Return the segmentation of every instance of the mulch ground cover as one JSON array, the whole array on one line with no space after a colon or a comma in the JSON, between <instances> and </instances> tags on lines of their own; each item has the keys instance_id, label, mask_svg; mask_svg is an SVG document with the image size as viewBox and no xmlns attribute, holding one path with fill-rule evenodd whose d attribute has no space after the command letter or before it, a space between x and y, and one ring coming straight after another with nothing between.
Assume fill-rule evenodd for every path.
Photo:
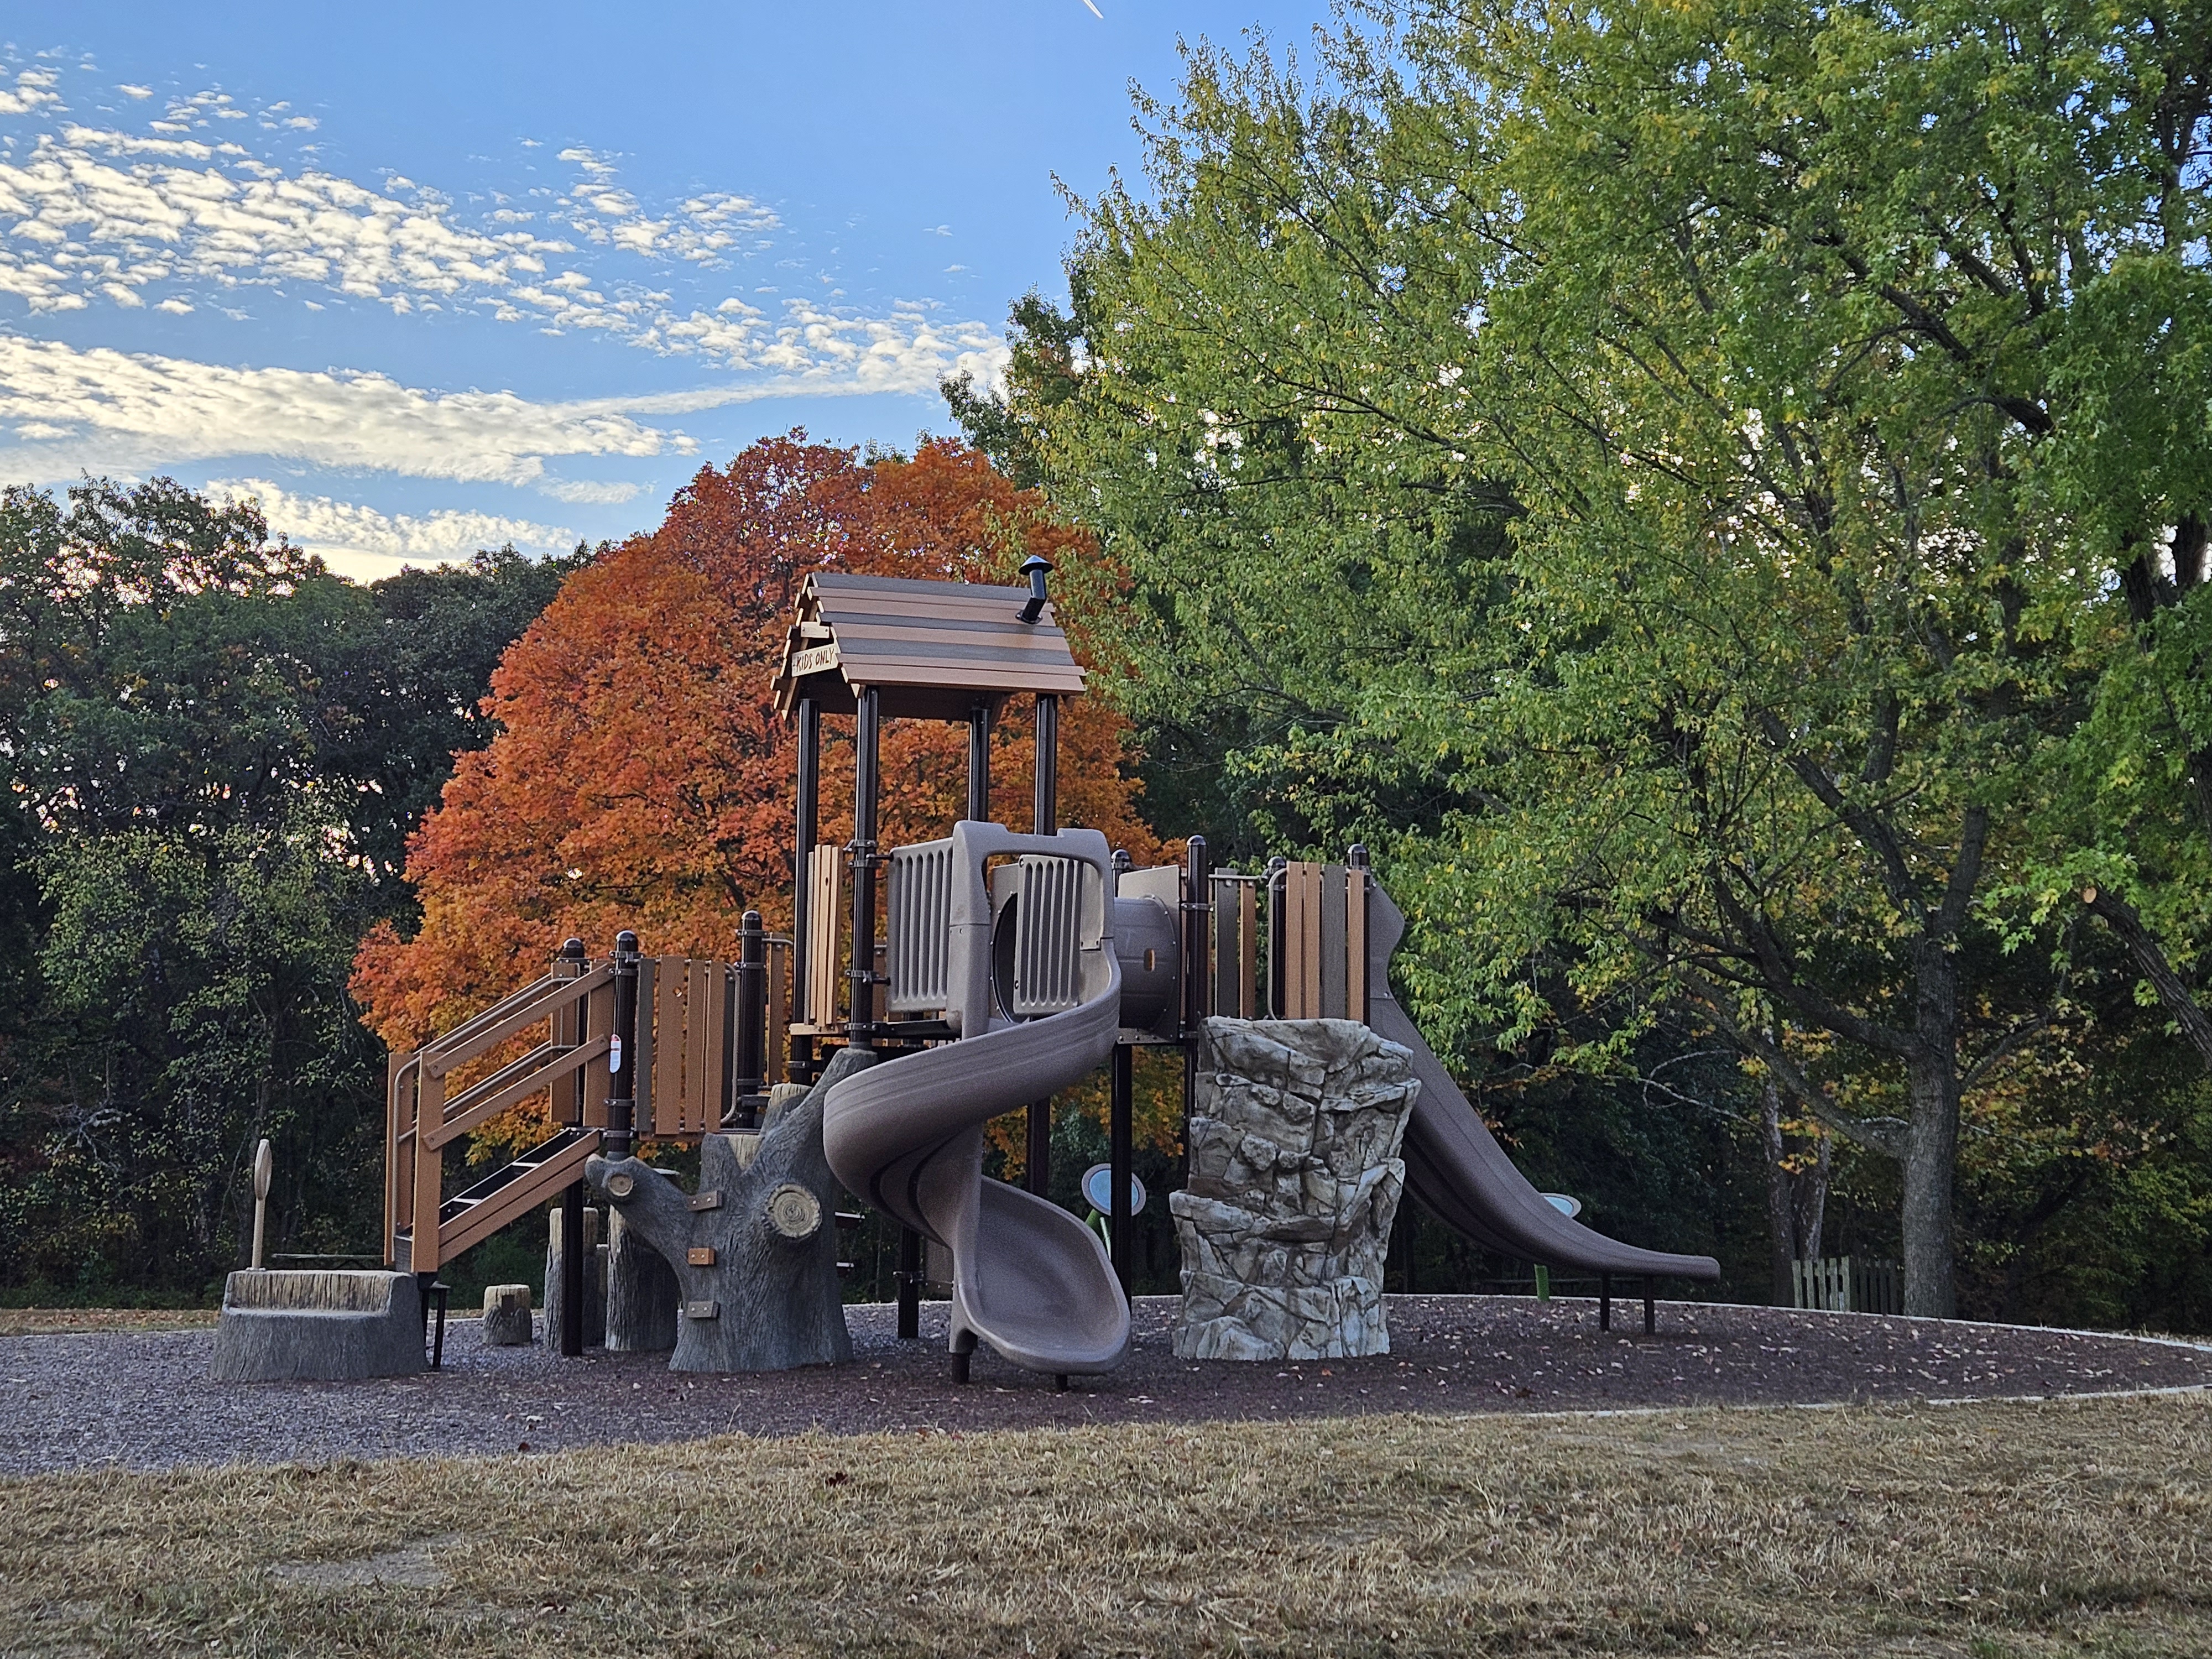
<instances>
[{"instance_id":1,"label":"mulch ground cover","mask_svg":"<svg viewBox=\"0 0 2212 1659\"><path fill-rule=\"evenodd\" d=\"M848 1308L856 1356L852 1365L730 1377L672 1374L665 1355L592 1352L571 1361L538 1347L486 1348L473 1319L449 1325L442 1372L397 1380L219 1386L207 1380L211 1332L27 1335L0 1341L0 1385L11 1408L0 1425L0 1474L106 1468L138 1469L533 1450L709 1436L933 1431L955 1433L1092 1423L1280 1420L1413 1411L1437 1413L1966 1400L2212 1386L2212 1348L2113 1335L1704 1304L1661 1303L1656 1334L1643 1334L1638 1305L1616 1303L1614 1329L1600 1333L1594 1301L1479 1297L1390 1297L1391 1356L1370 1359L1277 1364L1185 1363L1170 1352L1175 1297L1139 1298L1133 1356L1111 1376L1076 1379L1069 1390L979 1352L969 1386L950 1382L944 1304L926 1305L921 1341L900 1341L889 1305Z\"/></svg>"}]
</instances>

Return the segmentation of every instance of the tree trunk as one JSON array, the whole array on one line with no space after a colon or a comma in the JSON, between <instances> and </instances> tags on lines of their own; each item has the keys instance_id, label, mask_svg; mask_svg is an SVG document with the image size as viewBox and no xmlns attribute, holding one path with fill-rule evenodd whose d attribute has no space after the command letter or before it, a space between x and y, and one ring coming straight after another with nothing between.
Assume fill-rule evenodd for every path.
<instances>
[{"instance_id":1,"label":"tree trunk","mask_svg":"<svg viewBox=\"0 0 2212 1659\"><path fill-rule=\"evenodd\" d=\"M1960 1085L1957 1069L1960 977L1955 957L1940 942L1928 939L1916 948L1916 1030L1919 1050L1906 1060L1911 1113L1905 1139L1902 1219L1905 1314L1947 1318L1955 1315L1953 1221L1955 1162L1959 1130Z\"/></svg>"},{"instance_id":2,"label":"tree trunk","mask_svg":"<svg viewBox=\"0 0 2212 1659\"><path fill-rule=\"evenodd\" d=\"M1766 1183L1773 1302L1776 1306L1793 1306L1796 1300L1794 1266L1797 1254L1791 1176L1784 1164L1786 1152L1781 1125L1782 1091L1771 1073L1765 1081L1761 1097L1761 1135Z\"/></svg>"},{"instance_id":3,"label":"tree trunk","mask_svg":"<svg viewBox=\"0 0 2212 1659\"><path fill-rule=\"evenodd\" d=\"M1796 1187L1796 1232L1798 1254L1805 1259L1818 1259L1823 1253L1825 1205L1832 1179L1834 1136L1823 1128L1815 1133L1816 1161L1813 1170L1797 1177Z\"/></svg>"},{"instance_id":4,"label":"tree trunk","mask_svg":"<svg viewBox=\"0 0 2212 1659\"><path fill-rule=\"evenodd\" d=\"M830 1085L879 1058L872 1050L840 1049L818 1084L758 1135L712 1134L702 1144L699 1194L687 1195L653 1168L636 1159L589 1159L586 1177L620 1209L627 1229L660 1254L672 1269L682 1297L671 1370L715 1372L769 1370L848 1360L852 1352L836 1268L836 1183L823 1150L823 1100Z\"/></svg>"}]
</instances>

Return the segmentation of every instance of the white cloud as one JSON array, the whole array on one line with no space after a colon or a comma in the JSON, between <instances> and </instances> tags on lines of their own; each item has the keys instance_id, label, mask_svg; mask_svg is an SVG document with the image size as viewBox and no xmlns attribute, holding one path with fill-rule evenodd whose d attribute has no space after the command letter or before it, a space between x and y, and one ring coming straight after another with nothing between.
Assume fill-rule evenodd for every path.
<instances>
[{"instance_id":1,"label":"white cloud","mask_svg":"<svg viewBox=\"0 0 2212 1659\"><path fill-rule=\"evenodd\" d=\"M230 368L146 354L125 354L0 336L0 422L44 453L27 454L0 447L0 471L49 479L76 470L146 469L195 459L261 455L424 477L527 484L542 477L546 457L573 455L644 457L696 452L692 439L636 422L619 402L534 404L509 392L435 392L409 387L379 374Z\"/></svg>"},{"instance_id":2,"label":"white cloud","mask_svg":"<svg viewBox=\"0 0 2212 1659\"><path fill-rule=\"evenodd\" d=\"M827 308L800 298L787 301L782 319L772 321L749 307L699 313L666 325L667 332L733 366L766 371L775 378L748 391L751 396L772 396L798 390L823 393L932 392L941 380L966 371L984 385L999 386L1010 355L999 332L979 322L939 320L932 307L916 304L897 305L888 317Z\"/></svg>"},{"instance_id":3,"label":"white cloud","mask_svg":"<svg viewBox=\"0 0 2212 1659\"><path fill-rule=\"evenodd\" d=\"M551 334L590 333L665 356L693 356L748 379L707 395L726 404L793 392L928 393L944 375L965 371L995 382L1006 356L994 326L944 319L928 304L901 304L873 316L834 302L842 295L826 273L827 301L788 302L778 319L703 286L702 274L757 251L780 227L775 213L748 196L710 191L649 204L621 186L614 161L583 147L558 152L575 173L573 188L532 187L528 210L493 191L496 207L471 218L442 194L395 174L374 187L325 171L298 154L259 155L228 137L222 118L241 112L226 93L169 100L164 118L134 133L43 115L30 148L0 154L0 291L40 313L78 311L96 302L183 315L197 307L243 319L246 288L316 311L329 296L381 305L396 315L459 309ZM18 76L12 108L21 115L58 101L53 75L35 70ZM370 402L375 377L324 377L349 410ZM33 393L0 382L0 396L18 405ZM220 453L295 453L234 445ZM290 106L262 106L264 126Z\"/></svg>"},{"instance_id":4,"label":"white cloud","mask_svg":"<svg viewBox=\"0 0 2212 1659\"><path fill-rule=\"evenodd\" d=\"M568 503L598 505L619 505L635 498L643 489L641 484L628 482L600 482L544 478L538 481L535 488L542 494Z\"/></svg>"},{"instance_id":5,"label":"white cloud","mask_svg":"<svg viewBox=\"0 0 2212 1659\"><path fill-rule=\"evenodd\" d=\"M397 304L410 295L453 295L507 285L519 274L542 271L544 258L567 247L514 229L487 234L453 224L441 204L411 203L313 169L290 175L255 167L240 146L184 137L156 138L71 125L58 134L44 134L25 160L0 159L0 219L7 227L0 249L0 289L20 295L35 309L59 309L88 288L201 281L228 286L289 282L319 284L350 295Z\"/></svg>"},{"instance_id":6,"label":"white cloud","mask_svg":"<svg viewBox=\"0 0 2212 1659\"><path fill-rule=\"evenodd\" d=\"M151 88L127 83L120 83L114 89L136 100L142 100L151 97L154 92Z\"/></svg>"},{"instance_id":7,"label":"white cloud","mask_svg":"<svg viewBox=\"0 0 2212 1659\"><path fill-rule=\"evenodd\" d=\"M365 566L374 575L386 574L403 562L424 565L466 560L478 550L512 544L526 552L567 551L578 539L568 528L495 514L443 509L422 515L387 514L370 507L321 495L297 495L266 479L210 481L205 492L212 497L256 498L272 533L281 533L320 556L342 574L357 575Z\"/></svg>"},{"instance_id":8,"label":"white cloud","mask_svg":"<svg viewBox=\"0 0 2212 1659\"><path fill-rule=\"evenodd\" d=\"M33 69L21 71L12 89L0 85L0 115L14 115L27 113L44 105L59 103L59 96L52 89L58 77L51 71Z\"/></svg>"}]
</instances>

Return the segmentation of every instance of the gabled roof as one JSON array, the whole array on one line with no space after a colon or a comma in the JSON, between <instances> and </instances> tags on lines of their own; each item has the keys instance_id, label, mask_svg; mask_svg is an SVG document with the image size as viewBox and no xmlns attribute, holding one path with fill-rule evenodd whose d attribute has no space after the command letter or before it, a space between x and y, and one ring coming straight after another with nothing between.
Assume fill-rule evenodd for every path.
<instances>
[{"instance_id":1,"label":"gabled roof","mask_svg":"<svg viewBox=\"0 0 2212 1659\"><path fill-rule=\"evenodd\" d=\"M1048 603L1035 623L1019 621L1028 589L817 572L806 577L773 688L777 712L789 719L802 697L813 697L825 713L853 713L857 687L876 687L880 713L886 718L964 720L979 702L994 706L1012 693L1077 696L1085 690L1084 672L1074 661Z\"/></svg>"}]
</instances>

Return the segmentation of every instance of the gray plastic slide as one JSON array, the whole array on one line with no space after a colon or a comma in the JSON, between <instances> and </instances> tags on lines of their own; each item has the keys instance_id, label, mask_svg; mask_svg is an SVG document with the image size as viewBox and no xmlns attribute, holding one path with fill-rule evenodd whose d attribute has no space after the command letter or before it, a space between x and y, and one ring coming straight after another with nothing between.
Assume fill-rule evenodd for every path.
<instances>
[{"instance_id":1,"label":"gray plastic slide","mask_svg":"<svg viewBox=\"0 0 2212 1659\"><path fill-rule=\"evenodd\" d=\"M1619 1243L1570 1219L1542 1197L1511 1163L1388 988L1388 964L1404 933L1404 915L1378 884L1370 888L1369 943L1370 1024L1379 1035L1411 1050L1421 1088L1402 1144L1408 1188L1419 1203L1453 1228L1480 1244L1524 1261L1584 1272L1717 1279L1720 1267L1713 1258L1651 1251Z\"/></svg>"},{"instance_id":2,"label":"gray plastic slide","mask_svg":"<svg viewBox=\"0 0 2212 1659\"><path fill-rule=\"evenodd\" d=\"M824 1146L834 1171L858 1195L950 1249L954 1265L951 1351L966 1354L981 1340L1018 1366L1057 1375L1104 1373L1122 1363L1129 1346L1129 1313L1102 1241L1073 1213L1018 1188L982 1176L982 1127L990 1119L1075 1085L1110 1060L1119 1024L1122 980L1112 943L1110 903L1093 911L1080 968L1085 1000L1067 1011L994 1029L884 1062L838 1083L825 1097ZM1061 856L1070 842L1096 841L1097 892L1111 893L1106 842L1097 832L1073 831L1048 842L963 823L957 829L952 913L956 984L963 955L956 937L963 929L989 931L988 896L963 878L986 850L1045 851ZM969 1030L984 1023L970 1013Z\"/></svg>"}]
</instances>

